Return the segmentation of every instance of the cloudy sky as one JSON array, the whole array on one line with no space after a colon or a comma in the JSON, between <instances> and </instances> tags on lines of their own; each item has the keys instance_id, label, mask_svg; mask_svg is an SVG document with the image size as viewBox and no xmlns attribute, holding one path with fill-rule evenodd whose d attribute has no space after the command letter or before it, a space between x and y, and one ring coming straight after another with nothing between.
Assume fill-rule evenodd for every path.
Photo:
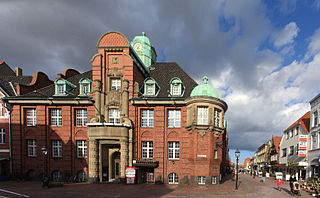
<instances>
[{"instance_id":1,"label":"cloudy sky","mask_svg":"<svg viewBox=\"0 0 320 198\"><path fill-rule=\"evenodd\" d=\"M70 0L66 1L54 0L0 0L0 61L5 61L12 67L18 66L24 68L24 74L31 74L35 71L43 71L53 79L66 68L74 68L82 72L90 70L90 59L97 51L96 44L101 35L109 31L120 31L130 40L145 31L157 51L159 61L177 61L198 83L203 75L207 75L211 84L218 89L221 96L229 105L227 115L231 149L238 148L248 155L273 136L281 135L283 130L310 109L309 101L320 92L319 76L320 78L320 0L217 0L196 0L192 1L172 0L153 1L149 0L116 0L104 1Z\"/></svg>"}]
</instances>

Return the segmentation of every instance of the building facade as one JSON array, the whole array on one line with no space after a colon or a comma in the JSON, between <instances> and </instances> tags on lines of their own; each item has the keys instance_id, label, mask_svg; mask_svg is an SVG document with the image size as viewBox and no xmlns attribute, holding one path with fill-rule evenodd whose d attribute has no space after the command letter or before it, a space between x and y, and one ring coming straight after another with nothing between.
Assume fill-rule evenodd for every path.
<instances>
[{"instance_id":1,"label":"building facade","mask_svg":"<svg viewBox=\"0 0 320 198\"><path fill-rule=\"evenodd\" d=\"M306 168L308 163L306 158L307 154L307 139L309 132L310 112L308 112L300 118L283 132L283 135L280 144L280 151L279 164L283 165L282 170L288 175L295 174L297 178L302 179L306 179Z\"/></svg>"},{"instance_id":2,"label":"building facade","mask_svg":"<svg viewBox=\"0 0 320 198\"><path fill-rule=\"evenodd\" d=\"M310 101L311 110L310 115L311 113L310 124L310 133L308 137L308 143L306 146L305 142L302 146L308 148L308 166L307 173L308 171L307 178L310 179L314 177L314 176L318 176L320 175L319 170L320 172L319 166L319 162L320 154L319 150L320 146L319 137L320 139L320 131L319 118L318 118L320 110L320 94L319 94Z\"/></svg>"},{"instance_id":3,"label":"building facade","mask_svg":"<svg viewBox=\"0 0 320 198\"><path fill-rule=\"evenodd\" d=\"M228 149L226 128L224 120L227 104L221 100L217 91L209 84L207 78L203 77L203 83L198 85L177 63L156 63L156 51L145 33L129 42L125 36L117 32L108 32L99 39L97 45L97 52L92 59L92 70L82 73L70 69L66 70L53 81L42 87L39 79L34 79L28 85L24 86L17 84L15 89L20 93L16 96L8 96L3 99L10 107L11 114L10 127L12 131L12 161L13 172L33 177L45 174L57 182L76 174L81 181L87 178L92 182L115 181L125 182L126 167L134 167L136 171L136 183L149 182L158 182L174 184L217 184L226 171Z\"/></svg>"}]
</instances>

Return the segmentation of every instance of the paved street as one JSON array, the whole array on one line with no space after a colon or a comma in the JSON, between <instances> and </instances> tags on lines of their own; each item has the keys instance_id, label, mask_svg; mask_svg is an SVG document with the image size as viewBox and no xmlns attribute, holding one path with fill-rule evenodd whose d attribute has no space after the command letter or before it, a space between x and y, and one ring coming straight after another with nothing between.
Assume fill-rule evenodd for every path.
<instances>
[{"instance_id":1,"label":"paved street","mask_svg":"<svg viewBox=\"0 0 320 198\"><path fill-rule=\"evenodd\" d=\"M276 183L272 180L267 179L265 183L261 183L259 178L254 179L248 175L240 175L240 185L238 191L234 190L235 186L235 182L230 179L224 182L223 184L214 186L201 186L179 185L157 185L153 184L133 185L107 184L91 184L85 183L67 184L62 187L54 187L47 189L41 189L41 182L0 182L0 189L3 189L30 196L31 197L92 197L96 198L105 197L182 197L226 197L239 198L243 197L254 198L272 197L280 198L291 197L289 194L289 186L288 182L283 184L283 190L280 192L276 190ZM0 193L0 197L20 197L7 193ZM310 194L302 190L302 197L313 197Z\"/></svg>"}]
</instances>

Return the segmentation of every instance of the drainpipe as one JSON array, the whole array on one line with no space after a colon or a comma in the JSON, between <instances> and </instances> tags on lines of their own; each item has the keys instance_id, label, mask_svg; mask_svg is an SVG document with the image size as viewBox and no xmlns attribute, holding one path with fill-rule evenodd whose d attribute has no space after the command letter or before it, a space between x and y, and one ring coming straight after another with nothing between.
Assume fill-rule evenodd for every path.
<instances>
[{"instance_id":1,"label":"drainpipe","mask_svg":"<svg viewBox=\"0 0 320 198\"><path fill-rule=\"evenodd\" d=\"M10 168L10 176L12 176L13 172L12 156L12 142L11 127L11 109L7 108L8 112L9 126L9 160L10 166L9 164Z\"/></svg>"}]
</instances>

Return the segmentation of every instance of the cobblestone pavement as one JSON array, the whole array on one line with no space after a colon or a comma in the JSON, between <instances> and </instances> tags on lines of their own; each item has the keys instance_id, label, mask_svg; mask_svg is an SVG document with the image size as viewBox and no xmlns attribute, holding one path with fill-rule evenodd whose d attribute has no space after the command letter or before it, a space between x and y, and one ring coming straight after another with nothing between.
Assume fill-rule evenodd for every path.
<instances>
[{"instance_id":1,"label":"cobblestone pavement","mask_svg":"<svg viewBox=\"0 0 320 198\"><path fill-rule=\"evenodd\" d=\"M7 182L0 182L0 189L8 190L30 196L31 197L44 197L48 198L53 197L89 197L93 198L108 197L141 197L145 198L150 197L161 197L165 198L184 197L220 197L225 198L229 197L236 198L241 198L245 197L250 198L265 198L263 197L280 198L291 197L289 193L289 185L287 181L283 185L283 190L281 191L276 190L276 183L271 179L266 179L265 183L260 182L260 178L253 179L250 175L240 175L240 182L239 189L235 191L235 182L230 179L219 185L211 186L172 185L160 185L152 184L132 185L110 184L92 184L84 183L66 184L62 187L56 187L41 189L41 182L15 182L11 181ZM0 197L20 197L15 195L4 193L0 191ZM302 190L302 197L313 197L309 193Z\"/></svg>"}]
</instances>

